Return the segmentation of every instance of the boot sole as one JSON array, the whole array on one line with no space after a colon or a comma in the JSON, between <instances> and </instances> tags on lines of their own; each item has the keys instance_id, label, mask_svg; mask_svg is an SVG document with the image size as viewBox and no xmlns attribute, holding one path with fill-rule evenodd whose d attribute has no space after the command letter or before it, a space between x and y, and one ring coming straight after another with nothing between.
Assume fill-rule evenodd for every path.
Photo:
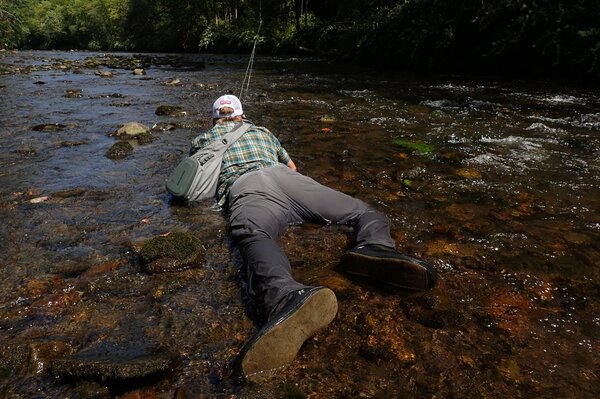
<instances>
[{"instance_id":1,"label":"boot sole","mask_svg":"<svg viewBox=\"0 0 600 399\"><path fill-rule=\"evenodd\" d=\"M343 255L342 259L343 269L347 273L355 276L371 278L382 283L399 288L417 291L425 291L430 289L434 286L437 279L437 274L431 265L417 259L405 256L394 258L371 256L363 254L350 252Z\"/></svg>"},{"instance_id":2,"label":"boot sole","mask_svg":"<svg viewBox=\"0 0 600 399\"><path fill-rule=\"evenodd\" d=\"M334 292L327 288L322 288L310 296L290 315L275 323L260 336L256 338L254 343L250 342L246 345L250 346L241 362L241 374L246 380L256 382L266 378L273 372L286 366L293 361L304 342L317 331L328 325L334 318L337 312L337 302Z\"/></svg>"}]
</instances>

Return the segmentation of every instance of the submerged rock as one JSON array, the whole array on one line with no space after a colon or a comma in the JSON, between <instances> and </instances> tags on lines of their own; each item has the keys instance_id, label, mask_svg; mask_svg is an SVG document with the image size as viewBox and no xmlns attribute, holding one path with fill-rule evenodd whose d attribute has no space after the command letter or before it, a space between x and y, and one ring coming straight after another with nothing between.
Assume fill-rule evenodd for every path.
<instances>
[{"instance_id":1,"label":"submerged rock","mask_svg":"<svg viewBox=\"0 0 600 399\"><path fill-rule=\"evenodd\" d=\"M136 141L137 139L138 144L147 144L152 142L156 140L156 136L155 136L150 132L145 132L141 134L136 136Z\"/></svg>"},{"instance_id":2,"label":"submerged rock","mask_svg":"<svg viewBox=\"0 0 600 399\"><path fill-rule=\"evenodd\" d=\"M149 273L156 273L183 270L198 265L204 254L204 249L200 240L193 234L189 232L175 232L167 235L158 236L152 238L145 243L139 253L142 269Z\"/></svg>"},{"instance_id":3,"label":"submerged rock","mask_svg":"<svg viewBox=\"0 0 600 399\"><path fill-rule=\"evenodd\" d=\"M94 382L82 382L76 385L76 390L77 394L83 399L107 399L111 398L111 396L109 388Z\"/></svg>"},{"instance_id":4,"label":"submerged rock","mask_svg":"<svg viewBox=\"0 0 600 399\"><path fill-rule=\"evenodd\" d=\"M154 376L169 372L175 364L176 356L164 349L151 347L146 342L120 342L102 341L87 348L75 354L56 359L51 364L51 371L56 377L80 380L102 381L139 379L145 377Z\"/></svg>"},{"instance_id":5,"label":"submerged rock","mask_svg":"<svg viewBox=\"0 0 600 399\"><path fill-rule=\"evenodd\" d=\"M0 377L5 369L5 375L17 374L27 369L41 371L45 369L47 364L54 359L67 353L72 349L69 343L57 340L41 341L33 340L35 341L24 341L0 346Z\"/></svg>"},{"instance_id":6,"label":"submerged rock","mask_svg":"<svg viewBox=\"0 0 600 399\"><path fill-rule=\"evenodd\" d=\"M178 106L166 105L161 105L156 109L155 114L161 116L182 116L186 115L186 111L182 111L182 107Z\"/></svg>"},{"instance_id":7,"label":"submerged rock","mask_svg":"<svg viewBox=\"0 0 600 399\"><path fill-rule=\"evenodd\" d=\"M429 154L433 152L435 148L433 145L421 142L407 140L401 139L395 139L391 142L395 145L405 148L414 152L418 154Z\"/></svg>"},{"instance_id":8,"label":"submerged rock","mask_svg":"<svg viewBox=\"0 0 600 399\"><path fill-rule=\"evenodd\" d=\"M83 141L62 141L55 143L55 146L58 147L73 147L83 145L89 144L87 143L89 142L81 140Z\"/></svg>"},{"instance_id":9,"label":"submerged rock","mask_svg":"<svg viewBox=\"0 0 600 399\"><path fill-rule=\"evenodd\" d=\"M33 146L29 144L25 144L18 148L16 151L18 153L25 156L33 156L37 155L37 149Z\"/></svg>"},{"instance_id":10,"label":"submerged rock","mask_svg":"<svg viewBox=\"0 0 600 399\"><path fill-rule=\"evenodd\" d=\"M461 168L456 171L457 175L466 179L474 180L481 179L482 175L482 174L479 170L472 168Z\"/></svg>"},{"instance_id":11,"label":"submerged rock","mask_svg":"<svg viewBox=\"0 0 600 399\"><path fill-rule=\"evenodd\" d=\"M396 320L392 320L389 315L382 315L375 312L373 314L361 315L359 316L361 339L360 349L359 350L362 357L372 360L393 360L406 365L414 363L416 359L416 354L410 347L403 337L401 326L396 324Z\"/></svg>"},{"instance_id":12,"label":"submerged rock","mask_svg":"<svg viewBox=\"0 0 600 399\"><path fill-rule=\"evenodd\" d=\"M32 127L32 130L36 131L49 132L56 132L64 130L67 126L67 125L56 123L51 123L47 124L42 124L36 125Z\"/></svg>"},{"instance_id":13,"label":"submerged rock","mask_svg":"<svg viewBox=\"0 0 600 399\"><path fill-rule=\"evenodd\" d=\"M412 321L416 322L430 328L440 329L459 326L467 320L467 316L459 309L455 308L452 303L435 296L425 296L414 296L403 301L402 307L407 318Z\"/></svg>"},{"instance_id":14,"label":"submerged rock","mask_svg":"<svg viewBox=\"0 0 600 399\"><path fill-rule=\"evenodd\" d=\"M81 89L67 89L65 92L65 93L64 97L69 98L81 98L83 97Z\"/></svg>"},{"instance_id":15,"label":"submerged rock","mask_svg":"<svg viewBox=\"0 0 600 399\"><path fill-rule=\"evenodd\" d=\"M110 159L122 159L132 154L134 150L132 145L126 141L120 141L112 145L106 154L106 157Z\"/></svg>"},{"instance_id":16,"label":"submerged rock","mask_svg":"<svg viewBox=\"0 0 600 399\"><path fill-rule=\"evenodd\" d=\"M335 117L328 115L324 115L318 120L322 123L333 123L336 121Z\"/></svg>"},{"instance_id":17,"label":"submerged rock","mask_svg":"<svg viewBox=\"0 0 600 399\"><path fill-rule=\"evenodd\" d=\"M12 343L0 346L0 374L10 375L12 373L16 373L28 366L31 360L31 349L27 343Z\"/></svg>"}]
</instances>

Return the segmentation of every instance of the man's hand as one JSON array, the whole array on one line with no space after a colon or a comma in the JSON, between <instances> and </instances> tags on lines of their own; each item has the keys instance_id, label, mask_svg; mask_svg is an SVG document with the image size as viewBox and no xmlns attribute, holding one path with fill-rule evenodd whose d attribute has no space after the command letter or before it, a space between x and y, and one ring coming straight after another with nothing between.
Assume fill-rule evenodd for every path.
<instances>
[{"instance_id":1,"label":"man's hand","mask_svg":"<svg viewBox=\"0 0 600 399\"><path fill-rule=\"evenodd\" d=\"M290 159L290 160L287 164L288 167L294 171L297 171L297 168L294 162Z\"/></svg>"}]
</instances>

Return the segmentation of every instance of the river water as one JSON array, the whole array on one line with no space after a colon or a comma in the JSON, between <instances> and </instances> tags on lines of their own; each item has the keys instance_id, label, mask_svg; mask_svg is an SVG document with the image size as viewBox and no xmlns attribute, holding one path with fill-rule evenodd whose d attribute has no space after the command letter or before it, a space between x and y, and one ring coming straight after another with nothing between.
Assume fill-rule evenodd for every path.
<instances>
[{"instance_id":1,"label":"river water","mask_svg":"<svg viewBox=\"0 0 600 399\"><path fill-rule=\"evenodd\" d=\"M1 52L0 67L0 393L6 398L105 398L286 397L337 398L419 398L594 397L600 390L600 96L599 87L543 81L502 80L456 76L420 77L334 65L316 60L263 58L256 60L244 104L247 117L275 132L302 172L325 184L362 199L390 216L398 249L430 260L441 276L437 288L425 293L398 292L345 276L336 268L340 254L353 242L348 227L293 226L280 238L299 281L330 286L339 298L339 313L332 324L306 343L293 364L260 384L239 385L229 376L229 363L255 328L244 305L235 250L230 247L223 215L204 204L188 206L171 201L164 189L164 179L189 148L189 141L209 124L211 103L224 92L239 93L248 58L235 56L106 54L77 52ZM205 254L200 264L190 269L149 274L141 268L137 253L151 237L189 231L201 240ZM118 140L111 134L127 122L139 122L153 128L154 142L134 145L132 154L120 160L109 159L105 153ZM113 377L64 377L55 364L88 353L113 366ZM115 377L118 365L158 353L175 358L169 367L144 378ZM175 116L158 116L155 112L161 104L182 107ZM145 75L133 75L134 66L144 67Z\"/></svg>"}]
</instances>

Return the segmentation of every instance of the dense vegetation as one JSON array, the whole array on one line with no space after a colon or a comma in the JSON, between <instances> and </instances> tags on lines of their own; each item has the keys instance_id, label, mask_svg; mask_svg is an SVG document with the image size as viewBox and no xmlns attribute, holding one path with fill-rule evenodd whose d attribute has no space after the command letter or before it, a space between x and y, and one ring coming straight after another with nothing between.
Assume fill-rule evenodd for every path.
<instances>
[{"instance_id":1,"label":"dense vegetation","mask_svg":"<svg viewBox=\"0 0 600 399\"><path fill-rule=\"evenodd\" d=\"M310 0L0 0L0 47L156 51L171 51L248 52L260 26L258 50L262 53L289 53L307 51L349 61L422 70L581 74L596 76L600 73L600 1L593 0Z\"/></svg>"}]
</instances>

